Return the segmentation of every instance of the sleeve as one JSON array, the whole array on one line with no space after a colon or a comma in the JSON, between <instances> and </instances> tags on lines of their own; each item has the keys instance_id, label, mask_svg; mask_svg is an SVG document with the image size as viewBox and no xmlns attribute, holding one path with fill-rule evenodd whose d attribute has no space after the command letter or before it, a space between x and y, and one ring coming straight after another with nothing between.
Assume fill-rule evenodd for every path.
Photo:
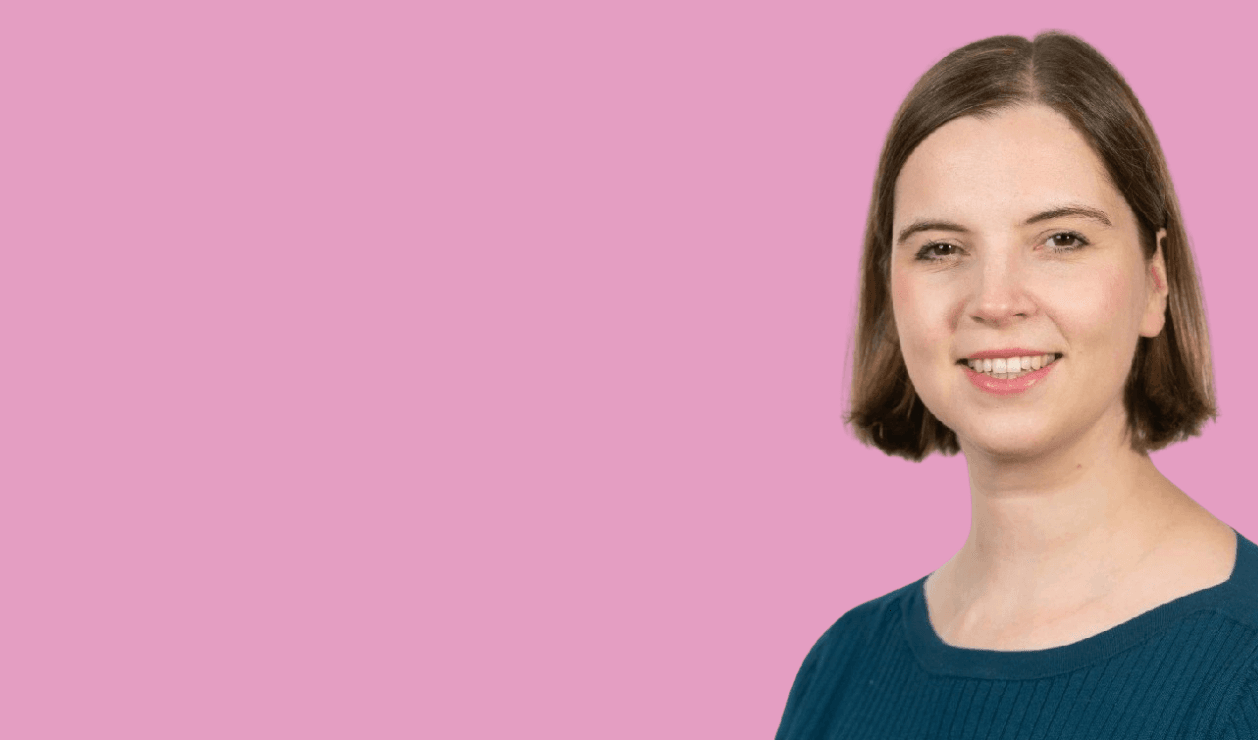
<instances>
[{"instance_id":1,"label":"sleeve","mask_svg":"<svg viewBox=\"0 0 1258 740\"><path fill-rule=\"evenodd\" d=\"M831 722L831 716L836 710L836 701L857 647L861 643L869 605L864 605L846 613L821 636L806 656L792 686L775 740L810 740L822 735Z\"/></svg>"},{"instance_id":2,"label":"sleeve","mask_svg":"<svg viewBox=\"0 0 1258 740\"><path fill-rule=\"evenodd\" d=\"M1258 740L1258 665L1249 669L1238 694L1225 722L1220 736L1222 740Z\"/></svg>"},{"instance_id":3,"label":"sleeve","mask_svg":"<svg viewBox=\"0 0 1258 740\"><path fill-rule=\"evenodd\" d=\"M786 706L776 736L776 740L812 740L825 736L841 707L845 687L855 680L854 674L875 627L889 602L885 596L862 604L849 610L818 639L804 660L789 693Z\"/></svg>"},{"instance_id":4,"label":"sleeve","mask_svg":"<svg viewBox=\"0 0 1258 740\"><path fill-rule=\"evenodd\" d=\"M776 735L774 740L788 740L805 737L806 728L812 724L809 716L815 712L808 697L814 683L818 664L832 633L832 629L826 632L814 645L805 658L797 674L789 693L785 709Z\"/></svg>"}]
</instances>

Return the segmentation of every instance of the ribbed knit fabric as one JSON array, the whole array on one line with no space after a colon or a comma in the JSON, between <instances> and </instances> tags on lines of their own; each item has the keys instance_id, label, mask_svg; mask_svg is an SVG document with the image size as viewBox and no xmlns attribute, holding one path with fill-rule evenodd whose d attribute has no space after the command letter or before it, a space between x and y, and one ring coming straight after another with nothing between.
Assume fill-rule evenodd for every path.
<instances>
[{"instance_id":1,"label":"ribbed knit fabric","mask_svg":"<svg viewBox=\"0 0 1258 740\"><path fill-rule=\"evenodd\" d=\"M1228 581L1168 602L1104 632L1068 645L1034 651L999 651L962 648L943 643L929 622L923 589L927 577L850 610L819 639L805 659L793 685L777 735L778 740L875 739L1120 738L1258 740L1258 546L1238 533L1235 565Z\"/></svg>"}]
</instances>

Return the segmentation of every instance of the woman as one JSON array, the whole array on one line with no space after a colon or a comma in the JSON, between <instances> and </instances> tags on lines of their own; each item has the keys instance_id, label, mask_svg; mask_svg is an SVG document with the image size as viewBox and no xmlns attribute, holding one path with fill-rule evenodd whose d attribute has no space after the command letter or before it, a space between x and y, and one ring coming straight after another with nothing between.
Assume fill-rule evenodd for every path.
<instances>
[{"instance_id":1,"label":"woman","mask_svg":"<svg viewBox=\"0 0 1258 740\"><path fill-rule=\"evenodd\" d=\"M1064 33L1044 33L1034 39L996 36L956 50L925 74L901 105L882 154L865 239L850 422L863 442L916 461L935 451L966 455L972 494L972 531L956 556L923 579L848 611L815 645L797 674L778 733L778 738L1258 737L1258 547L1201 507L1157 471L1146 453L1194 434L1215 413L1210 352L1196 273L1164 158L1143 109L1117 71L1092 46Z\"/></svg>"}]
</instances>

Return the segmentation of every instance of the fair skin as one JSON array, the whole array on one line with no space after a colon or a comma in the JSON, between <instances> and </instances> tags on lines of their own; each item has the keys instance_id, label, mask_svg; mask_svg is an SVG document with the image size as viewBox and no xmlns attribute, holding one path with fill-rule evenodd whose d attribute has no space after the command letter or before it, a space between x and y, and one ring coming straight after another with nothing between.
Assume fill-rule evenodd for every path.
<instances>
[{"instance_id":1,"label":"fair skin","mask_svg":"<svg viewBox=\"0 0 1258 740\"><path fill-rule=\"evenodd\" d=\"M943 641L954 646L998 650L1034 650L1070 644L1113 627L1163 603L1227 580L1235 563L1235 533L1161 475L1148 457L1131 450L1122 393L1139 337L1154 337L1164 329L1167 292L1161 245L1151 260L1141 252L1136 216L1109 180L1101 161L1067 119L1044 105L1009 108L989 118L961 117L937 129L913 151L897 178L890 280L895 321L909 377L926 407L956 433L968 465L972 504L970 533L958 554L927 578L925 587L931 623ZM959 363L982 351L1025 348L1058 356L1049 373L1025 390L1001 396L978 387Z\"/></svg>"}]
</instances>

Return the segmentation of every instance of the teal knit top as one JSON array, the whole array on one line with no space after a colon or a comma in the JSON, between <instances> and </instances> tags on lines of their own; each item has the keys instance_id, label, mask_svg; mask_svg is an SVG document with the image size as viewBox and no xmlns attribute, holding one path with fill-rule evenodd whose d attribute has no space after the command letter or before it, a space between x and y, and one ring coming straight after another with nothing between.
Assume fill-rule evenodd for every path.
<instances>
[{"instance_id":1,"label":"teal knit top","mask_svg":"<svg viewBox=\"0 0 1258 740\"><path fill-rule=\"evenodd\" d=\"M1041 738L1122 738L1258 740L1258 546L1238 533L1236 563L1227 582L1170 601L1104 632L1068 645L1033 651L992 651L951 646L940 639L929 622L923 591L925 578L849 610L819 639L805 659L794 682L777 735L778 740L830 739Z\"/></svg>"}]
</instances>

